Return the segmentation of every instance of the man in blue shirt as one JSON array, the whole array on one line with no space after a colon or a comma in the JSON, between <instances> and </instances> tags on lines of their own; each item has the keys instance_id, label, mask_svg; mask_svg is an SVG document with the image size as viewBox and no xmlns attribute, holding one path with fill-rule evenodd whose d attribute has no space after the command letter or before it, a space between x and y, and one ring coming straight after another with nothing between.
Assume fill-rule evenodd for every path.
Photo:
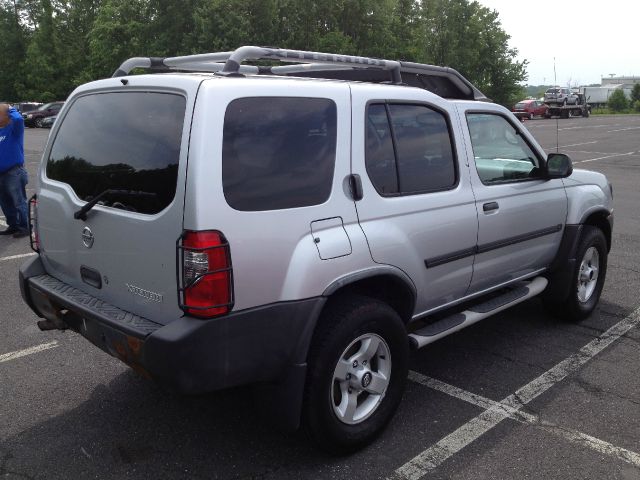
<instances>
[{"instance_id":1,"label":"man in blue shirt","mask_svg":"<svg viewBox=\"0 0 640 480\"><path fill-rule=\"evenodd\" d=\"M28 181L28 176L24 164L24 124L22 116L13 108L6 104L0 104L0 207L4 214L8 227L5 231L0 231L0 235L12 235L16 238L24 237L29 235L28 210L26 192L26 185Z\"/></svg>"}]
</instances>

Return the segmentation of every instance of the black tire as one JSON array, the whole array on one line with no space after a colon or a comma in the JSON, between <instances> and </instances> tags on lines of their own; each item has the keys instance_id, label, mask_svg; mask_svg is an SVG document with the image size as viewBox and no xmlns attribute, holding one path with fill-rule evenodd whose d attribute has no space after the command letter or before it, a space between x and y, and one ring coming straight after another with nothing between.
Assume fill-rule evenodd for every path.
<instances>
[{"instance_id":1,"label":"black tire","mask_svg":"<svg viewBox=\"0 0 640 480\"><path fill-rule=\"evenodd\" d=\"M568 103L566 98L565 98L562 104L563 106L567 106L567 102Z\"/></svg>"},{"instance_id":2,"label":"black tire","mask_svg":"<svg viewBox=\"0 0 640 480\"><path fill-rule=\"evenodd\" d=\"M321 318L313 338L308 357L308 368L304 396L302 419L303 427L311 439L322 449L333 454L346 454L357 450L372 442L382 431L397 410L404 391L408 371L409 347L406 329L398 314L388 305L378 300L362 296L348 296L331 299ZM359 337L369 334L380 337L388 348L391 366L388 385L375 409L358 423L348 424L340 420L335 410L334 386L339 385L334 378L334 373L347 348Z\"/></svg>"},{"instance_id":3,"label":"black tire","mask_svg":"<svg viewBox=\"0 0 640 480\"><path fill-rule=\"evenodd\" d=\"M580 321L588 317L593 312L597 305L605 282L607 267L607 243L603 232L599 228L591 226L584 226L576 253L576 262L569 278L571 282L568 295L565 299L554 297L554 289L566 287L566 285L555 285L552 278L547 290L550 294L542 298L549 312L560 318L572 321ZM586 301L582 301L579 297L578 280L581 273L581 265L588 250L592 247L596 249L599 259L598 274L594 290Z\"/></svg>"},{"instance_id":4,"label":"black tire","mask_svg":"<svg viewBox=\"0 0 640 480\"><path fill-rule=\"evenodd\" d=\"M39 118L35 120L35 127L38 128L42 128L42 124L43 120L42 118Z\"/></svg>"}]
</instances>

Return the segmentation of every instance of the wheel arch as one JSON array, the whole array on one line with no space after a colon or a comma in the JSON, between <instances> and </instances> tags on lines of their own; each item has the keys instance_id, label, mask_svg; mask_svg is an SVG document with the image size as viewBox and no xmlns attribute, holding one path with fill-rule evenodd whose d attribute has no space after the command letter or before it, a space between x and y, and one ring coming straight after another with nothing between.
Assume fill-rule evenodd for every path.
<instances>
[{"instance_id":1,"label":"wheel arch","mask_svg":"<svg viewBox=\"0 0 640 480\"><path fill-rule=\"evenodd\" d=\"M596 227L600 229L604 233L607 244L607 252L611 251L612 239L612 226L610 220L611 215L608 211L604 210L599 210L589 214L581 223L584 225L588 225Z\"/></svg>"},{"instance_id":2,"label":"wheel arch","mask_svg":"<svg viewBox=\"0 0 640 480\"><path fill-rule=\"evenodd\" d=\"M325 289L323 296L328 297L328 301L338 296L353 294L368 296L383 301L388 304L399 314L405 325L411 320L414 310L417 297L416 289L410 278L402 271L393 267L381 266L350 274L335 281Z\"/></svg>"}]
</instances>

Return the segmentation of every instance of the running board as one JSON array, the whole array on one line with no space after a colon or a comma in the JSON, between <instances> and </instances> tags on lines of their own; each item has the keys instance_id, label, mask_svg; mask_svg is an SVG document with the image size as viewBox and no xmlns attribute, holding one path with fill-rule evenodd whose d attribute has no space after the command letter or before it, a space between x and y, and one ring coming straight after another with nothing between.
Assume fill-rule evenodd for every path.
<instances>
[{"instance_id":1,"label":"running board","mask_svg":"<svg viewBox=\"0 0 640 480\"><path fill-rule=\"evenodd\" d=\"M451 315L419 329L409 335L411 346L417 349L425 346L488 317L522 302L539 294L546 288L548 281L543 277L537 277L523 285L513 288L501 295L475 305L464 311Z\"/></svg>"}]
</instances>

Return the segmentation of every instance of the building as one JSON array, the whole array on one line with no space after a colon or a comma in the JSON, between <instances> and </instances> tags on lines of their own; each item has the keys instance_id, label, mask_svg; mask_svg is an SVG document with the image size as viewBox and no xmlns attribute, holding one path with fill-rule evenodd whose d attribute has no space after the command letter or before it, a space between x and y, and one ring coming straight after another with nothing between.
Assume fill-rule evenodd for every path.
<instances>
[{"instance_id":1,"label":"building","mask_svg":"<svg viewBox=\"0 0 640 480\"><path fill-rule=\"evenodd\" d=\"M621 76L617 77L613 76L608 78L602 77L601 80L601 86L607 86L610 88L622 88L630 91L636 83L640 83L640 77L632 76Z\"/></svg>"}]
</instances>

